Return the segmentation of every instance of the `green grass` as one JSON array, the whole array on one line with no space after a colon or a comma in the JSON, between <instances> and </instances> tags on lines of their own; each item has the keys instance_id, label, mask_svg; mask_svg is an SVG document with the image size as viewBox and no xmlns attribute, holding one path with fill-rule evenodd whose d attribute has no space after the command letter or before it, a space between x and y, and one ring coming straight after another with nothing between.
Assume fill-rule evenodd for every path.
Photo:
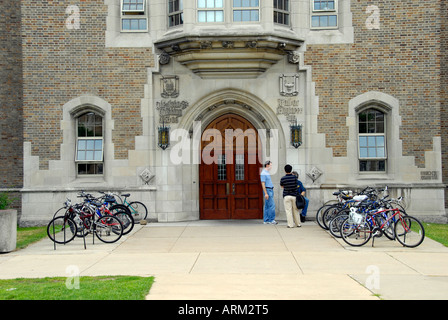
<instances>
[{"instance_id":1,"label":"green grass","mask_svg":"<svg viewBox=\"0 0 448 320\"><path fill-rule=\"evenodd\" d=\"M74 278L65 278L61 277L49 278L25 279L0 280L0 300L144 300L150 289L154 280L154 277L120 276L102 276L100 277L79 277L79 282Z\"/></svg>"},{"instance_id":2,"label":"green grass","mask_svg":"<svg viewBox=\"0 0 448 320\"><path fill-rule=\"evenodd\" d=\"M16 249L22 249L35 242L47 237L46 228L46 226L42 227L33 227L21 228L17 228L17 240Z\"/></svg>"},{"instance_id":3,"label":"green grass","mask_svg":"<svg viewBox=\"0 0 448 320\"><path fill-rule=\"evenodd\" d=\"M442 224L428 223L422 222L423 226L425 230L425 235L429 238L438 242L448 247L448 224Z\"/></svg>"}]
</instances>

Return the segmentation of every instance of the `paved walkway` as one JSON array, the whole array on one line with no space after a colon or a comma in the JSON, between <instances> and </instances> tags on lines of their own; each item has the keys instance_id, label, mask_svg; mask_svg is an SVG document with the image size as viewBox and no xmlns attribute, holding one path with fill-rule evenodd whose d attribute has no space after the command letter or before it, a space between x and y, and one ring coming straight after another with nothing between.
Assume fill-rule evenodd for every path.
<instances>
[{"instance_id":1,"label":"paved walkway","mask_svg":"<svg viewBox=\"0 0 448 320\"><path fill-rule=\"evenodd\" d=\"M371 243L359 248L351 247L333 237L313 222L305 222L301 228L288 229L285 221L275 225L264 225L258 220L242 221L201 221L178 223L152 223L145 226L136 225L132 233L114 244L105 244L96 239L93 245L91 235L87 240L87 250L80 238L66 245L54 245L49 239L45 239L23 250L0 255L0 278L71 276L76 268L84 276L109 275L155 275L155 282L147 298L151 300L178 299L225 299L237 300L242 299L280 299L284 300L321 299L448 299L448 248L426 238L422 245L413 249L401 247L397 242L388 240L384 237L375 240L375 247L371 247Z\"/></svg>"}]
</instances>

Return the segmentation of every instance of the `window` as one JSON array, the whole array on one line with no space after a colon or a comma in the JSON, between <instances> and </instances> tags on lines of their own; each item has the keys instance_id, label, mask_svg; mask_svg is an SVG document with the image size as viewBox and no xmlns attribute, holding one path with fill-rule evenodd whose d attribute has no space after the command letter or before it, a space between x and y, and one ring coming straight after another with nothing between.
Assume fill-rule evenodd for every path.
<instances>
[{"instance_id":1,"label":"window","mask_svg":"<svg viewBox=\"0 0 448 320\"><path fill-rule=\"evenodd\" d=\"M243 154L238 154L236 155L235 174L235 179L238 180L244 180L245 178L245 164L244 166L245 159L245 155Z\"/></svg>"},{"instance_id":2,"label":"window","mask_svg":"<svg viewBox=\"0 0 448 320\"><path fill-rule=\"evenodd\" d=\"M223 0L197 0L198 12L198 22L224 22L224 11Z\"/></svg>"},{"instance_id":3,"label":"window","mask_svg":"<svg viewBox=\"0 0 448 320\"><path fill-rule=\"evenodd\" d=\"M225 18L225 3L232 5L231 10L232 10L231 14L234 22L247 22L260 21L260 7L259 0L197 0L197 6L198 22L224 22Z\"/></svg>"},{"instance_id":4,"label":"window","mask_svg":"<svg viewBox=\"0 0 448 320\"><path fill-rule=\"evenodd\" d=\"M225 154L222 154L218 155L218 180L223 181L223 180L227 180L227 173L226 160L226 156Z\"/></svg>"},{"instance_id":5,"label":"window","mask_svg":"<svg viewBox=\"0 0 448 320\"><path fill-rule=\"evenodd\" d=\"M328 28L336 28L338 25L337 4L337 0L312 0L312 5L311 28L319 28L323 29Z\"/></svg>"},{"instance_id":6,"label":"window","mask_svg":"<svg viewBox=\"0 0 448 320\"><path fill-rule=\"evenodd\" d=\"M233 21L236 22L259 21L259 0L233 0Z\"/></svg>"},{"instance_id":7,"label":"window","mask_svg":"<svg viewBox=\"0 0 448 320\"><path fill-rule=\"evenodd\" d=\"M371 108L358 113L358 136L359 158L359 171L363 172L366 171L386 171L386 161L387 157L386 148L385 121L385 114L377 109Z\"/></svg>"},{"instance_id":8,"label":"window","mask_svg":"<svg viewBox=\"0 0 448 320\"><path fill-rule=\"evenodd\" d=\"M183 0L169 0L169 12L168 16L169 20L169 27L171 27L184 24L183 23Z\"/></svg>"},{"instance_id":9,"label":"window","mask_svg":"<svg viewBox=\"0 0 448 320\"><path fill-rule=\"evenodd\" d=\"M290 23L289 2L289 0L274 0L274 23L289 25Z\"/></svg>"},{"instance_id":10,"label":"window","mask_svg":"<svg viewBox=\"0 0 448 320\"><path fill-rule=\"evenodd\" d=\"M87 112L77 118L77 130L76 153L76 166L78 175L98 175L103 174L103 147L104 143L103 138L103 118L93 112Z\"/></svg>"},{"instance_id":11,"label":"window","mask_svg":"<svg viewBox=\"0 0 448 320\"><path fill-rule=\"evenodd\" d=\"M148 24L147 17L146 0L121 0L121 30L127 32L143 32L148 30L147 26Z\"/></svg>"}]
</instances>

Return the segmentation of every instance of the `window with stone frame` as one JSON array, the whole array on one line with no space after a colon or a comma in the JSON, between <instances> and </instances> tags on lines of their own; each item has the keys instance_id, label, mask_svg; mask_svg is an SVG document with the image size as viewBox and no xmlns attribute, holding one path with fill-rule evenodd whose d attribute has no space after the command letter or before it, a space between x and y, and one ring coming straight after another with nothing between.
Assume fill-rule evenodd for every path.
<instances>
[{"instance_id":1,"label":"window with stone frame","mask_svg":"<svg viewBox=\"0 0 448 320\"><path fill-rule=\"evenodd\" d=\"M337 0L311 0L311 29L333 29L338 27L338 4Z\"/></svg>"},{"instance_id":2,"label":"window with stone frame","mask_svg":"<svg viewBox=\"0 0 448 320\"><path fill-rule=\"evenodd\" d=\"M368 108L358 113L358 136L359 172L385 172L386 170L387 159L386 136L386 114L379 110L374 108Z\"/></svg>"},{"instance_id":3,"label":"window with stone frame","mask_svg":"<svg viewBox=\"0 0 448 320\"><path fill-rule=\"evenodd\" d=\"M276 23L286 25L290 25L290 0L273 0L274 2L273 1L274 9L273 7L274 15L274 23Z\"/></svg>"},{"instance_id":4,"label":"window with stone frame","mask_svg":"<svg viewBox=\"0 0 448 320\"><path fill-rule=\"evenodd\" d=\"M199 23L225 22L227 13L233 22L260 22L260 0L197 0L197 19Z\"/></svg>"},{"instance_id":5,"label":"window with stone frame","mask_svg":"<svg viewBox=\"0 0 448 320\"><path fill-rule=\"evenodd\" d=\"M147 5L146 0L120 0L121 22L121 32L144 32L148 31L148 20Z\"/></svg>"},{"instance_id":6,"label":"window with stone frame","mask_svg":"<svg viewBox=\"0 0 448 320\"><path fill-rule=\"evenodd\" d=\"M259 4L259 0L233 0L233 22L239 22L260 21L260 17L259 10L260 12Z\"/></svg>"},{"instance_id":7,"label":"window with stone frame","mask_svg":"<svg viewBox=\"0 0 448 320\"><path fill-rule=\"evenodd\" d=\"M197 6L198 10L197 12L198 18L198 22L224 22L224 0L197 0Z\"/></svg>"},{"instance_id":8,"label":"window with stone frame","mask_svg":"<svg viewBox=\"0 0 448 320\"><path fill-rule=\"evenodd\" d=\"M168 21L169 27L179 26L178 25L183 25L183 0L168 0L168 17L169 23Z\"/></svg>"},{"instance_id":9,"label":"window with stone frame","mask_svg":"<svg viewBox=\"0 0 448 320\"><path fill-rule=\"evenodd\" d=\"M75 158L77 172L78 176L87 175L102 175L104 171L104 165L103 158L104 150L103 117L93 112L88 111L76 118L76 160Z\"/></svg>"}]
</instances>

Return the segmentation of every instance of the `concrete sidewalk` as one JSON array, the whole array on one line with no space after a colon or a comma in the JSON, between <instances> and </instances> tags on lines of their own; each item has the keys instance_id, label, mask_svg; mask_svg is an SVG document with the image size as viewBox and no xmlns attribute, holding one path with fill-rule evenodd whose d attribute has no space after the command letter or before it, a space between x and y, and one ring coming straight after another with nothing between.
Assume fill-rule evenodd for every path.
<instances>
[{"instance_id":1,"label":"concrete sidewalk","mask_svg":"<svg viewBox=\"0 0 448 320\"><path fill-rule=\"evenodd\" d=\"M224 221L220 220L173 223L151 223L145 226L136 225L133 232L114 244L105 244L96 239L93 245L91 234L87 239L87 249L79 237L69 244L56 246L47 238L23 250L0 255L0 278L72 276L74 270L79 270L82 276L111 275L126 275L155 276L155 282L147 298L151 300L176 299L238 300L243 299L280 299L284 300L323 299L448 299L448 248L427 238L418 248L403 248L398 242L382 237L375 240L375 248L370 243L362 247L352 247L333 237L313 222L305 222L301 228L288 229L285 221L275 225L265 225L259 220Z\"/></svg>"}]
</instances>

